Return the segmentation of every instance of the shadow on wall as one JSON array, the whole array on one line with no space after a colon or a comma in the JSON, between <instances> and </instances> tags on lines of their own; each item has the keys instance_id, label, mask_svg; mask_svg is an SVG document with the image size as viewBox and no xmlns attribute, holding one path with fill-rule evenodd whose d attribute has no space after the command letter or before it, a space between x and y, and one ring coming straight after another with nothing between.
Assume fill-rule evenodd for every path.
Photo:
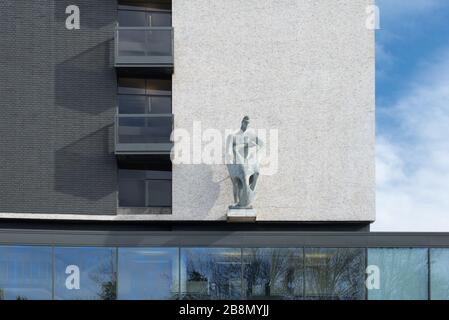
<instances>
[{"instance_id":1,"label":"shadow on wall","mask_svg":"<svg viewBox=\"0 0 449 320\"><path fill-rule=\"evenodd\" d=\"M215 205L219 197L222 183L230 183L227 179L223 179L217 182L214 178L214 166L203 164L199 164L197 165L180 165L176 167L183 175L187 173L189 177L195 177L195 179L188 178L191 181L199 181L190 186L191 190L182 190L178 191L188 194L188 198L182 197L183 201L182 207L189 207L191 208L190 212L195 211L197 216L190 218L207 218L207 215ZM177 179L185 179L182 175Z\"/></svg>"},{"instance_id":2,"label":"shadow on wall","mask_svg":"<svg viewBox=\"0 0 449 320\"><path fill-rule=\"evenodd\" d=\"M116 191L117 187L116 166L115 157L109 146L109 141L113 141L113 125L108 125L93 133L55 152L55 178L54 185L56 190L63 193L95 201L100 199Z\"/></svg>"},{"instance_id":3,"label":"shadow on wall","mask_svg":"<svg viewBox=\"0 0 449 320\"><path fill-rule=\"evenodd\" d=\"M115 71L112 66L112 62L111 52L113 52L113 40L108 40L96 46L61 63L56 66L55 105L72 109L79 112L96 115L115 107L116 85L116 80ZM99 64L99 62L107 62L103 64Z\"/></svg>"},{"instance_id":4,"label":"shadow on wall","mask_svg":"<svg viewBox=\"0 0 449 320\"><path fill-rule=\"evenodd\" d=\"M98 29L109 25L117 20L116 16L117 12L117 1L115 0L75 0L53 0L55 5L54 17L60 26L65 27L65 22L69 14L66 14L66 8L71 5L75 5L79 7L80 13L81 28L86 27L93 29Z\"/></svg>"}]
</instances>

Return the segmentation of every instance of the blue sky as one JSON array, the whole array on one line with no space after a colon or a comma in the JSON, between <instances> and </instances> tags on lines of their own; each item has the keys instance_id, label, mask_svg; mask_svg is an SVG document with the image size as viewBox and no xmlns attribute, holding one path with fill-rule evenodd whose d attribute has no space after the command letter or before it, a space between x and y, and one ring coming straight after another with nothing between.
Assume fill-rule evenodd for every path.
<instances>
[{"instance_id":1,"label":"blue sky","mask_svg":"<svg viewBox=\"0 0 449 320\"><path fill-rule=\"evenodd\" d=\"M377 199L377 220L371 229L376 231L449 231L449 0L376 0L380 12L380 29L376 33L376 104L377 132L376 161Z\"/></svg>"}]
</instances>

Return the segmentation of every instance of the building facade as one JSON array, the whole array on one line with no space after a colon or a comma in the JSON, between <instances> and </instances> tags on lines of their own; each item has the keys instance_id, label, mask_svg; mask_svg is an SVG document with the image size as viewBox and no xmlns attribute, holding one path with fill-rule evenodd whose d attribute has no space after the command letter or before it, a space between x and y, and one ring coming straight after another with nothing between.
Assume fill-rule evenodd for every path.
<instances>
[{"instance_id":1,"label":"building facade","mask_svg":"<svg viewBox=\"0 0 449 320\"><path fill-rule=\"evenodd\" d=\"M374 33L365 27L367 0L346 4L310 1L162 1L48 1L28 2L6 1L2 3L2 107L4 111L1 120L3 130L0 205L0 217L29 218L170 221L226 221L226 209L232 202L232 190L226 167L219 155L211 160L205 159L210 145L210 129L220 135L216 144L223 144L228 130L237 130L244 115L250 116L254 129L265 130L267 143L264 172L258 184L257 221L351 222L368 223L374 220ZM173 145L182 147L183 156L173 166L168 156ZM186 134L188 138L169 137L173 130ZM79 29L70 27L79 12Z\"/></svg>"},{"instance_id":2,"label":"building facade","mask_svg":"<svg viewBox=\"0 0 449 320\"><path fill-rule=\"evenodd\" d=\"M386 235L369 233L369 226L375 219L374 144L374 31L367 27L368 13L373 1L243 0L36 0L31 2L7 0L0 2L1 27L0 76L0 299L237 299L264 298L305 299L411 299L448 298L449 277L445 271L449 245L447 235ZM228 207L233 204L233 191L225 161L227 135L238 130L242 116L250 116L250 124L265 143L252 222L236 223L227 219ZM416 267L403 275L398 271L411 262Z\"/></svg>"}]
</instances>

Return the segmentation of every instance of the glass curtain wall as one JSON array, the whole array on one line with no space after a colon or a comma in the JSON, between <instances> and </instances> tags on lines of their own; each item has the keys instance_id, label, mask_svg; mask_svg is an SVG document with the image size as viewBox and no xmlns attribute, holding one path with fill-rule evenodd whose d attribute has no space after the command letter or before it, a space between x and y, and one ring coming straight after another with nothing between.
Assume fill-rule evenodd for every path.
<instances>
[{"instance_id":1,"label":"glass curtain wall","mask_svg":"<svg viewBox=\"0 0 449 320\"><path fill-rule=\"evenodd\" d=\"M181 249L181 292L182 298L187 299L241 299L241 275L242 271L241 264L241 250L230 248L192 248L188 249Z\"/></svg>"},{"instance_id":2,"label":"glass curtain wall","mask_svg":"<svg viewBox=\"0 0 449 320\"><path fill-rule=\"evenodd\" d=\"M54 248L54 262L55 266L54 275L54 298L60 300L116 300L116 283L117 279L116 256L116 250L113 248Z\"/></svg>"},{"instance_id":3,"label":"glass curtain wall","mask_svg":"<svg viewBox=\"0 0 449 320\"><path fill-rule=\"evenodd\" d=\"M334 300L361 300L365 298L365 249L331 248L305 248L305 299Z\"/></svg>"},{"instance_id":4,"label":"glass curtain wall","mask_svg":"<svg viewBox=\"0 0 449 320\"><path fill-rule=\"evenodd\" d=\"M48 300L53 298L53 283L52 278L53 268L52 247L4 246L0 247L0 300Z\"/></svg>"},{"instance_id":5,"label":"glass curtain wall","mask_svg":"<svg viewBox=\"0 0 449 320\"><path fill-rule=\"evenodd\" d=\"M122 300L166 300L178 298L179 286L179 267L178 262L179 254L177 248L120 248L118 251L118 267L120 271L118 282L118 298Z\"/></svg>"},{"instance_id":6,"label":"glass curtain wall","mask_svg":"<svg viewBox=\"0 0 449 320\"><path fill-rule=\"evenodd\" d=\"M59 299L63 300L162 299L323 299L424 300L428 299L449 300L449 249L403 248L208 248L193 248L161 247L157 248L95 247L0 246L0 300L42 300Z\"/></svg>"},{"instance_id":7,"label":"glass curtain wall","mask_svg":"<svg viewBox=\"0 0 449 320\"><path fill-rule=\"evenodd\" d=\"M428 299L428 249L397 249L383 248L381 249L368 249L368 267L376 271L378 279L378 286L373 286L368 292L368 300L424 300Z\"/></svg>"},{"instance_id":8,"label":"glass curtain wall","mask_svg":"<svg viewBox=\"0 0 449 320\"><path fill-rule=\"evenodd\" d=\"M243 250L242 254L243 272L243 297L247 299L288 299L290 300L303 298L304 277L303 248L248 248Z\"/></svg>"},{"instance_id":9,"label":"glass curtain wall","mask_svg":"<svg viewBox=\"0 0 449 320\"><path fill-rule=\"evenodd\" d=\"M449 249L430 249L430 284L431 300L449 300Z\"/></svg>"}]
</instances>

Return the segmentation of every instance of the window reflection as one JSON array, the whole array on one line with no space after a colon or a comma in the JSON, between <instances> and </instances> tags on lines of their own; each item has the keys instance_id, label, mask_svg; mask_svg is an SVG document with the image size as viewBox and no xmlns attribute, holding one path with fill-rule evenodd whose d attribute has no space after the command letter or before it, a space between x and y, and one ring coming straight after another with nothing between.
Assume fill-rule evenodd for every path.
<instances>
[{"instance_id":1,"label":"window reflection","mask_svg":"<svg viewBox=\"0 0 449 320\"><path fill-rule=\"evenodd\" d=\"M140 95L146 94L146 80L142 78L137 78L119 77L118 80L118 93L121 94L142 94Z\"/></svg>"},{"instance_id":2,"label":"window reflection","mask_svg":"<svg viewBox=\"0 0 449 320\"><path fill-rule=\"evenodd\" d=\"M152 78L145 79L120 77L118 80L119 85L118 90L118 110L120 114L171 114L172 110L172 91L170 79L162 79Z\"/></svg>"},{"instance_id":3,"label":"window reflection","mask_svg":"<svg viewBox=\"0 0 449 320\"><path fill-rule=\"evenodd\" d=\"M137 58L159 58L164 57L168 58L172 57L173 53L172 29L168 28L164 29L126 29L122 28L117 30L117 37L118 45L116 53L118 57L132 59L132 57Z\"/></svg>"},{"instance_id":4,"label":"window reflection","mask_svg":"<svg viewBox=\"0 0 449 320\"><path fill-rule=\"evenodd\" d=\"M180 297L187 299L363 299L427 300L430 280L431 300L449 300L449 249L354 249L332 248L199 248L119 248L117 257L117 248L73 247L0 246L0 300L29 299L46 300L53 299L80 299L84 300L113 299L176 299ZM368 273L369 287L365 287L365 270L374 270Z\"/></svg>"},{"instance_id":5,"label":"window reflection","mask_svg":"<svg viewBox=\"0 0 449 320\"><path fill-rule=\"evenodd\" d=\"M116 250L112 248L94 248L55 248L54 255L55 253L55 299L74 300L112 300L116 299Z\"/></svg>"},{"instance_id":6,"label":"window reflection","mask_svg":"<svg viewBox=\"0 0 449 320\"><path fill-rule=\"evenodd\" d=\"M142 2L136 1L123 1L119 1L118 14L118 18L119 26L124 27L144 27L148 26L155 27L168 27L172 25L171 2L149 1Z\"/></svg>"},{"instance_id":7,"label":"window reflection","mask_svg":"<svg viewBox=\"0 0 449 320\"><path fill-rule=\"evenodd\" d=\"M124 207L172 207L172 171L154 170L133 170L119 169L119 206Z\"/></svg>"},{"instance_id":8,"label":"window reflection","mask_svg":"<svg viewBox=\"0 0 449 320\"><path fill-rule=\"evenodd\" d=\"M368 249L368 265L378 267L380 280L380 288L368 290L368 298L371 300L422 300L427 299L428 273L427 249Z\"/></svg>"},{"instance_id":9,"label":"window reflection","mask_svg":"<svg viewBox=\"0 0 449 320\"><path fill-rule=\"evenodd\" d=\"M52 248L48 247L14 246L8 247L0 247L0 300L45 300L52 299Z\"/></svg>"},{"instance_id":10,"label":"window reflection","mask_svg":"<svg viewBox=\"0 0 449 320\"><path fill-rule=\"evenodd\" d=\"M194 248L190 249L181 249L181 291L184 299L239 299L241 296L241 250L229 248L224 249L218 248Z\"/></svg>"},{"instance_id":11,"label":"window reflection","mask_svg":"<svg viewBox=\"0 0 449 320\"><path fill-rule=\"evenodd\" d=\"M305 248L305 299L348 300L365 299L365 249L324 248Z\"/></svg>"},{"instance_id":12,"label":"window reflection","mask_svg":"<svg viewBox=\"0 0 449 320\"><path fill-rule=\"evenodd\" d=\"M173 125L173 116L169 115L168 116L162 115L151 116L149 115L144 116L124 115L119 115L118 117L117 144L135 144L143 146L148 145L150 146L154 144L171 144L171 136Z\"/></svg>"},{"instance_id":13,"label":"window reflection","mask_svg":"<svg viewBox=\"0 0 449 320\"><path fill-rule=\"evenodd\" d=\"M174 248L120 248L118 257L119 265L118 298L124 300L145 300L174 299L178 297L179 287L178 274L179 276L178 249Z\"/></svg>"},{"instance_id":14,"label":"window reflection","mask_svg":"<svg viewBox=\"0 0 449 320\"><path fill-rule=\"evenodd\" d=\"M243 249L244 277L244 290L247 298L262 299L301 299L303 294L303 249L283 249L261 248L251 248L249 249Z\"/></svg>"},{"instance_id":15,"label":"window reflection","mask_svg":"<svg viewBox=\"0 0 449 320\"><path fill-rule=\"evenodd\" d=\"M449 249L430 249L431 265L431 300L449 300Z\"/></svg>"}]
</instances>

